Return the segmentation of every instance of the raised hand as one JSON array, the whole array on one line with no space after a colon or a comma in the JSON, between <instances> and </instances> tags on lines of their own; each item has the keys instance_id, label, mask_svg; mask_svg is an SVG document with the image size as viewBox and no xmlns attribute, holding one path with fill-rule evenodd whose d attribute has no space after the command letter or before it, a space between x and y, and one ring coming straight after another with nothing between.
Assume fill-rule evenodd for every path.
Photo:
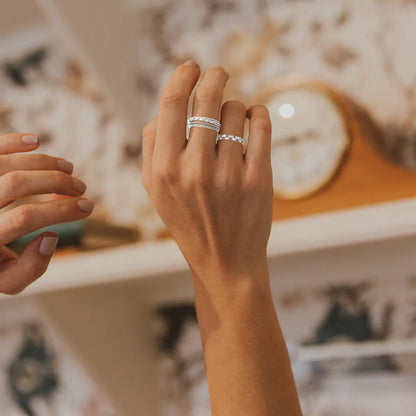
<instances>
[{"instance_id":1,"label":"raised hand","mask_svg":"<svg viewBox=\"0 0 416 416\"><path fill-rule=\"evenodd\" d=\"M243 137L245 122L249 121L249 134L247 150L243 154L243 147L239 142L228 140L216 142L217 133L211 129L196 127L191 129L188 142L186 138L186 129L188 102L200 74L198 65L180 65L172 76L163 92L158 117L146 126L143 132L143 183L168 230L176 241L193 271L203 280L205 275L211 276L206 283L208 290L233 286L242 276L266 270L266 250L272 219L272 202L273 194L271 165L270 161L271 125L267 109L259 104L247 109L240 101L223 102L223 91L229 77L222 68L211 68L205 74L196 90L193 103L193 116L202 116L220 120L222 125L220 133Z\"/></svg>"},{"instance_id":2,"label":"raised hand","mask_svg":"<svg viewBox=\"0 0 416 416\"><path fill-rule=\"evenodd\" d=\"M234 415L246 416L269 415L302 416L300 409L287 351L273 304L270 287L266 251L271 226L273 193L270 149L271 145L271 125L267 109L259 104L248 109L239 101L223 102L223 91L229 76L220 68L208 69L194 95L189 141L186 136L188 101L200 75L199 66L190 62L177 68L163 91L158 116L143 130L143 183L162 219L190 265L195 289L195 302L202 342L213 416ZM244 125L249 122L248 146L244 154Z\"/></svg>"},{"instance_id":3,"label":"raised hand","mask_svg":"<svg viewBox=\"0 0 416 416\"><path fill-rule=\"evenodd\" d=\"M87 199L80 197L86 192L86 185L80 180L72 176L73 164L63 159L39 154L20 154L34 150L39 147L40 141L36 135L15 133L0 136L0 208L4 208L14 201L31 195L48 194L58 194L66 197L60 198L52 198L48 201L27 203L10 209L0 211L0 292L7 294L17 294L45 272L58 241L57 235L50 232L44 232L31 241L19 257L5 245L29 233L49 225L77 220L88 217L93 209L93 203Z\"/></svg>"}]
</instances>

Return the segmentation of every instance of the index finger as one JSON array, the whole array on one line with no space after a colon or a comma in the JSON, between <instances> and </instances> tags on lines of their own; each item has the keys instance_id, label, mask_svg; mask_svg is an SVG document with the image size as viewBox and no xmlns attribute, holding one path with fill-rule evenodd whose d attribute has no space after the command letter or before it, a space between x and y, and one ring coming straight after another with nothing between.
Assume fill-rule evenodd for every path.
<instances>
[{"instance_id":1,"label":"index finger","mask_svg":"<svg viewBox=\"0 0 416 416\"><path fill-rule=\"evenodd\" d=\"M0 136L0 154L7 154L24 152L28 152L34 150L39 146L40 142L39 137L33 134L25 133L13 133Z\"/></svg>"},{"instance_id":2,"label":"index finger","mask_svg":"<svg viewBox=\"0 0 416 416\"><path fill-rule=\"evenodd\" d=\"M167 84L161 96L154 151L156 155L162 152L167 155L177 156L185 148L186 142L186 125L188 104L191 93L200 75L200 70L198 65L192 61L187 61L186 63L177 67Z\"/></svg>"}]
</instances>

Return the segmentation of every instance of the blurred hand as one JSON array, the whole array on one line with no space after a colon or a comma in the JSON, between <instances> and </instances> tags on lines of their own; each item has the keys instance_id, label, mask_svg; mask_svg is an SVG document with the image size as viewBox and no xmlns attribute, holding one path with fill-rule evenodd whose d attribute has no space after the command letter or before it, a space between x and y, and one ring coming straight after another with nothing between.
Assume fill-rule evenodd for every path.
<instances>
[{"instance_id":1,"label":"blurred hand","mask_svg":"<svg viewBox=\"0 0 416 416\"><path fill-rule=\"evenodd\" d=\"M4 208L14 201L24 197L34 195L55 193L66 197L43 202L29 203L6 210L0 211L0 292L7 294L17 294L45 272L58 241L58 236L50 232L43 233L36 237L25 249L19 258L13 251L4 246L22 236L46 226L58 223L78 220L88 217L93 209L93 202L80 197L85 193L86 185L78 179L72 176L73 165L66 160L39 154L23 155L19 153L32 151L39 147L39 138L33 135L16 133L0 136L0 208Z\"/></svg>"},{"instance_id":2,"label":"blurred hand","mask_svg":"<svg viewBox=\"0 0 416 416\"><path fill-rule=\"evenodd\" d=\"M241 143L230 141L219 141L216 146L216 132L205 128L192 128L189 141L186 140L186 128L188 101L200 75L199 66L189 63L178 67L172 76L162 94L158 116L143 129L143 183L168 230L176 241L194 273L202 279L206 288L210 290L222 289L243 280L245 276L259 275L258 271L267 268L266 249L271 227L273 190L270 154L271 138L271 124L268 112L264 106L256 105L247 110L241 102L235 101L223 103L223 91L229 77L222 68L212 68L207 71L195 92L192 115L210 117L222 121L221 133L243 137L245 121L250 121L248 144L245 155Z\"/></svg>"}]
</instances>

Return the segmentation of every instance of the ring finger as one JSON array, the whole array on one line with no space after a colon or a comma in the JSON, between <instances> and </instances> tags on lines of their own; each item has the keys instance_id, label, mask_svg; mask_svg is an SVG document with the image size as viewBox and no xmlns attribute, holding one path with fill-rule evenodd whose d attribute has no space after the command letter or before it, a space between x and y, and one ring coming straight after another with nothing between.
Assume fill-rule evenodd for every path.
<instances>
[{"instance_id":1,"label":"ring finger","mask_svg":"<svg viewBox=\"0 0 416 416\"><path fill-rule=\"evenodd\" d=\"M0 208L4 207L13 201L27 196L34 195L55 193L68 196L81 196L86 190L86 185L79 179L58 171L15 171L6 174L0 177Z\"/></svg>"},{"instance_id":2,"label":"ring finger","mask_svg":"<svg viewBox=\"0 0 416 416\"><path fill-rule=\"evenodd\" d=\"M223 104L221 112L221 129L220 134L232 135L233 136L242 137L244 133L244 128L246 117L246 113L247 111L244 105L238 101L229 101ZM243 146L238 142L230 140L219 140L217 144L218 159L220 164L227 165L227 167L235 167L240 166L243 162Z\"/></svg>"},{"instance_id":3,"label":"ring finger","mask_svg":"<svg viewBox=\"0 0 416 416\"><path fill-rule=\"evenodd\" d=\"M228 79L228 75L222 67L208 69L203 78L195 93L193 104L193 111L192 116L207 117L218 120L220 113L223 97L223 92ZM198 152L201 156L215 156L215 149L217 133L214 130L198 127L191 128L189 140L187 147L187 151L194 153Z\"/></svg>"}]
</instances>

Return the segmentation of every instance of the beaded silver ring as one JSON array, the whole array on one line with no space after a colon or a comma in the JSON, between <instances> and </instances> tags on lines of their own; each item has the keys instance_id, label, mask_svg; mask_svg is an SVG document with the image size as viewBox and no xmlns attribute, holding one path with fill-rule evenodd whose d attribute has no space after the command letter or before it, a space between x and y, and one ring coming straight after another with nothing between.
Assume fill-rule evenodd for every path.
<instances>
[{"instance_id":1,"label":"beaded silver ring","mask_svg":"<svg viewBox=\"0 0 416 416\"><path fill-rule=\"evenodd\" d=\"M219 128L221 127L221 123L217 120L209 117L195 116L193 117L191 117L187 119L188 124L191 124L195 122L198 123L209 124L215 126L216 126Z\"/></svg>"},{"instance_id":2,"label":"beaded silver ring","mask_svg":"<svg viewBox=\"0 0 416 416\"><path fill-rule=\"evenodd\" d=\"M221 140L228 140L237 142L244 146L245 146L246 142L242 137L231 135L225 134L221 134L217 136L217 142Z\"/></svg>"}]
</instances>

